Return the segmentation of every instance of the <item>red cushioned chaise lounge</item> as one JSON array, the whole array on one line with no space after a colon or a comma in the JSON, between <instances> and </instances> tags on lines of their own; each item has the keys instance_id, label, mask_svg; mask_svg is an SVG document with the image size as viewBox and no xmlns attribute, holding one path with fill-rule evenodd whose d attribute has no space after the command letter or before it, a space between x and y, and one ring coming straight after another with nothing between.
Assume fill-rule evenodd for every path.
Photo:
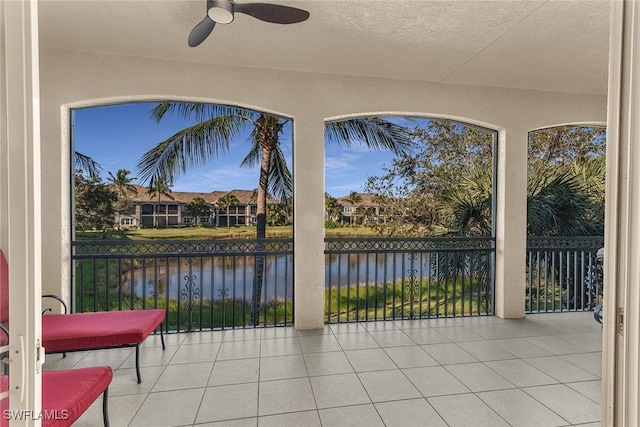
<instances>
[{"instance_id":1,"label":"red cushioned chaise lounge","mask_svg":"<svg viewBox=\"0 0 640 427\"><path fill-rule=\"evenodd\" d=\"M113 377L112 369L108 366L94 367L56 371L42 372L42 414L30 414L29 416L38 416L44 426L58 427L71 426L91 405L102 393L103 397L103 419L105 427L109 427L108 410L108 389ZM0 346L5 346L9 344L8 317L9 308L8 297L8 266L2 250L0 250ZM4 427L12 416L8 403L8 398L2 398L0 402L0 426ZM0 378L0 391L8 391L9 381L6 370L8 366L3 363ZM27 415L18 411L13 417L26 417Z\"/></svg>"},{"instance_id":2,"label":"red cushioned chaise lounge","mask_svg":"<svg viewBox=\"0 0 640 427\"><path fill-rule=\"evenodd\" d=\"M136 346L136 369L137 381L141 384L141 378L139 362L140 344L164 321L165 313L164 309L134 310L67 314L67 306L61 298L55 295L42 295L57 299L63 306L65 314L48 314L42 316L42 343L46 353L60 353ZM1 280L2 291L8 291L7 265L4 255L0 249L0 268L3 276ZM160 333L163 351L165 347L163 334L161 326ZM4 327L8 328L8 319L0 319ZM8 313L8 307L4 313Z\"/></svg>"},{"instance_id":3,"label":"red cushioned chaise lounge","mask_svg":"<svg viewBox=\"0 0 640 427\"><path fill-rule=\"evenodd\" d=\"M42 341L46 353L60 353L136 346L136 367L137 381L141 384L141 378L139 362L140 344L164 321L165 311L161 309L149 309L147 310L137 310L98 312L66 314L48 314L42 316ZM164 339L161 326L160 333L163 351L165 348ZM62 302L57 296L45 295L56 298Z\"/></svg>"}]
</instances>

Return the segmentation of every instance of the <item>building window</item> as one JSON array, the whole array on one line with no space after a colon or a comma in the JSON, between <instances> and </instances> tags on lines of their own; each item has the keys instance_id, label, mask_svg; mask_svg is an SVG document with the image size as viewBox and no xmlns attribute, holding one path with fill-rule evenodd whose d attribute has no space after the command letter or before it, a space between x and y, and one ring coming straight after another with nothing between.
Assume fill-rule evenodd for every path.
<instances>
[{"instance_id":1,"label":"building window","mask_svg":"<svg viewBox=\"0 0 640 427\"><path fill-rule=\"evenodd\" d=\"M151 204L143 204L142 207L142 214L145 215L152 215L153 213L153 205Z\"/></svg>"},{"instance_id":2,"label":"building window","mask_svg":"<svg viewBox=\"0 0 640 427\"><path fill-rule=\"evenodd\" d=\"M121 225L126 226L135 226L136 224L136 219L134 218L128 217L124 217L122 218L121 219Z\"/></svg>"}]
</instances>

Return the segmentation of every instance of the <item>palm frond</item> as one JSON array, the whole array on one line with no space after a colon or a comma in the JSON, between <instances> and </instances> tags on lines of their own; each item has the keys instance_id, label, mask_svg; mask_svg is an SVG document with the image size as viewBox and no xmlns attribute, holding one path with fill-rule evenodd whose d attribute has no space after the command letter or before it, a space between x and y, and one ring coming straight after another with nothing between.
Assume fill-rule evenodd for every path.
<instances>
[{"instance_id":1,"label":"palm frond","mask_svg":"<svg viewBox=\"0 0 640 427\"><path fill-rule=\"evenodd\" d=\"M293 193L293 177L287 165L284 154L281 149L280 145L276 145L271 152L271 158L269 164L269 192L276 198L281 201L291 197Z\"/></svg>"},{"instance_id":2,"label":"palm frond","mask_svg":"<svg viewBox=\"0 0 640 427\"><path fill-rule=\"evenodd\" d=\"M158 175L155 175L151 177L149 185L147 188L147 194L152 195L159 196L157 197L164 196L172 200L176 198L172 196L171 191L172 183L166 179L166 177Z\"/></svg>"},{"instance_id":3,"label":"palm frond","mask_svg":"<svg viewBox=\"0 0 640 427\"><path fill-rule=\"evenodd\" d=\"M250 150L241 163L240 166L243 167L251 168L258 164L259 164L261 156L260 143L259 141L252 141L252 144Z\"/></svg>"},{"instance_id":4,"label":"palm frond","mask_svg":"<svg viewBox=\"0 0 640 427\"><path fill-rule=\"evenodd\" d=\"M101 165L90 157L79 152L75 150L74 157L74 166L76 170L80 171L87 174L90 178L94 179L98 178L102 169Z\"/></svg>"},{"instance_id":5,"label":"palm frond","mask_svg":"<svg viewBox=\"0 0 640 427\"><path fill-rule=\"evenodd\" d=\"M343 120L339 121L325 122L325 137L326 141L336 143L344 146L349 147L357 143L362 143L374 150L389 150L399 155L407 154L411 152L414 144L411 132L407 127L398 124L386 119L378 117L366 117Z\"/></svg>"},{"instance_id":6,"label":"palm frond","mask_svg":"<svg viewBox=\"0 0 640 427\"><path fill-rule=\"evenodd\" d=\"M227 151L229 147L229 141L239 133L245 122L231 116L218 116L198 123L180 131L169 138L159 143L143 155L137 165L139 171L138 178L143 182L155 176L165 176L171 183L178 176L187 172L188 168L204 164L211 159Z\"/></svg>"},{"instance_id":7,"label":"palm frond","mask_svg":"<svg viewBox=\"0 0 640 427\"><path fill-rule=\"evenodd\" d=\"M168 101L160 103L151 110L151 118L159 123L167 113L172 114L176 114L186 119L193 119L199 122L206 121L213 117L224 116L231 116L255 124L255 120L259 113L251 110L239 107L217 104L209 104L185 102L173 102Z\"/></svg>"},{"instance_id":8,"label":"palm frond","mask_svg":"<svg viewBox=\"0 0 640 427\"><path fill-rule=\"evenodd\" d=\"M541 168L530 171L531 175L527 205L528 231L530 235L555 235L559 233L566 235L590 235L593 231L594 224L586 218L585 214L590 206L588 198L584 192L584 188L571 169L555 168Z\"/></svg>"}]
</instances>

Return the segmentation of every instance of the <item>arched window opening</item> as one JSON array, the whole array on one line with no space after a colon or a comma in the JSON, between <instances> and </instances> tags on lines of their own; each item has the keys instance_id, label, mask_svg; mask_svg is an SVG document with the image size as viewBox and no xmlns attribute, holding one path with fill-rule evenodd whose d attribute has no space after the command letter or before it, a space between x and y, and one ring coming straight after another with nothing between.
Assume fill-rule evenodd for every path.
<instances>
[{"instance_id":1,"label":"arched window opening","mask_svg":"<svg viewBox=\"0 0 640 427\"><path fill-rule=\"evenodd\" d=\"M162 101L93 107L72 110L72 148L75 152L72 219L73 229L73 257L77 261L72 284L75 311L93 311L158 307L167 309L170 331L185 331L234 327L287 325L293 322L292 225L293 218L292 119L236 106L187 102ZM274 244L264 246L265 239L270 239Z\"/></svg>"},{"instance_id":2,"label":"arched window opening","mask_svg":"<svg viewBox=\"0 0 640 427\"><path fill-rule=\"evenodd\" d=\"M527 213L527 286L526 309L527 313L554 311L586 311L595 310L595 316L598 321L602 298L604 229L606 128L594 126L557 126L529 132L528 146Z\"/></svg>"},{"instance_id":3,"label":"arched window opening","mask_svg":"<svg viewBox=\"0 0 640 427\"><path fill-rule=\"evenodd\" d=\"M368 320L493 314L495 210L495 167L494 154L497 142L497 132L453 120L412 117L382 117L376 119L398 128L391 143L374 145L369 137L354 147L335 149L327 144L325 210L326 262L326 319L331 322L344 322ZM349 120L365 121L371 118L359 118L338 122L347 128Z\"/></svg>"}]
</instances>

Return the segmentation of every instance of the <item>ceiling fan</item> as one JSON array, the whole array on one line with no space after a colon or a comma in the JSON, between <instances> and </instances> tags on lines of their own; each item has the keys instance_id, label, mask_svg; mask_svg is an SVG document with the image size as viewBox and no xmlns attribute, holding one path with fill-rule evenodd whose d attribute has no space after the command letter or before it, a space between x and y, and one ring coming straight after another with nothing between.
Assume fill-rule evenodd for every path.
<instances>
[{"instance_id":1,"label":"ceiling fan","mask_svg":"<svg viewBox=\"0 0 640 427\"><path fill-rule=\"evenodd\" d=\"M288 6L266 3L248 3L240 4L236 3L232 0L207 0L207 14L202 21L195 26L189 35L188 44L191 47L195 47L202 43L209 35L212 31L216 23L227 24L233 21L234 17L234 13L243 13L266 22L281 24L290 24L304 21L309 18L309 12L304 10Z\"/></svg>"}]
</instances>

